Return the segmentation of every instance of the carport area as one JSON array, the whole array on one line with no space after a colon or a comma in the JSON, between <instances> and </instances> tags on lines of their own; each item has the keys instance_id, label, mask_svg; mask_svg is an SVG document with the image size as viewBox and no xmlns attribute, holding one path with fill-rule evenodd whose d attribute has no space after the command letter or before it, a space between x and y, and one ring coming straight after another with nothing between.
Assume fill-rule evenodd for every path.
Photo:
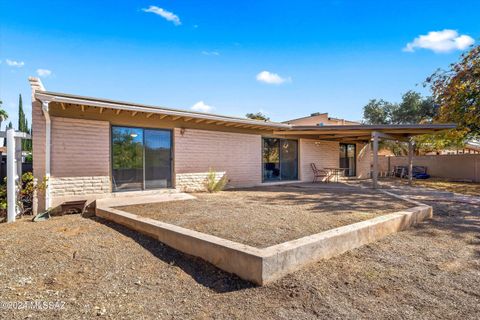
<instances>
[{"instance_id":1,"label":"carport area","mask_svg":"<svg viewBox=\"0 0 480 320\"><path fill-rule=\"evenodd\" d=\"M372 184L372 188L378 188L378 180L379 172L378 159L379 141L384 140L388 140L408 143L408 178L411 185L413 177L413 160L414 144L412 138L419 135L430 134L434 134L445 130L457 128L455 124L425 124L403 125L363 125L336 125L314 126L296 126L287 131L286 130L276 131L275 134L281 135L292 138L299 138L314 139L328 141L335 141L341 143L356 143L363 142L372 144L373 167L371 172Z\"/></svg>"}]
</instances>

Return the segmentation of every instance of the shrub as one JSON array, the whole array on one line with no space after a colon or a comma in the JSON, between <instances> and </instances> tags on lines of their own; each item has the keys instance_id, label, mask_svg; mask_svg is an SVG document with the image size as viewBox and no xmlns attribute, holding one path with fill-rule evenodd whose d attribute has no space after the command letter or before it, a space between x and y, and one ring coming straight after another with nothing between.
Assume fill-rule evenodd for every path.
<instances>
[{"instance_id":1,"label":"shrub","mask_svg":"<svg viewBox=\"0 0 480 320\"><path fill-rule=\"evenodd\" d=\"M18 183L17 205L19 209L19 215L25 215L32 214L34 196L36 191L45 190L47 186L47 181L46 177L41 183L35 183L33 174L30 172L25 172L22 176ZM6 177L3 182L0 186L0 222L7 214L7 194Z\"/></svg>"},{"instance_id":2,"label":"shrub","mask_svg":"<svg viewBox=\"0 0 480 320\"><path fill-rule=\"evenodd\" d=\"M225 173L220 179L217 179L216 172L211 168L210 168L205 182L206 190L211 193L216 192L222 191L225 187L228 182L228 179Z\"/></svg>"}]
</instances>

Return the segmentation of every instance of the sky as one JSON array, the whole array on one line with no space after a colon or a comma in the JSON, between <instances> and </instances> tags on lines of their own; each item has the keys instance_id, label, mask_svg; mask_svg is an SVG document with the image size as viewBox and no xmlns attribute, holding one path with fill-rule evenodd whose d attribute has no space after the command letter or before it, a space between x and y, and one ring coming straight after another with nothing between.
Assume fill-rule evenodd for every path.
<instances>
[{"instance_id":1,"label":"sky","mask_svg":"<svg viewBox=\"0 0 480 320\"><path fill-rule=\"evenodd\" d=\"M22 94L26 112L30 119L31 97L28 76L39 76L47 90L176 108L211 112L242 117L249 112L263 112L274 121L283 121L308 115L314 112L328 112L331 116L355 120L362 119L362 107L375 97L397 102L406 90L416 90L426 95L430 92L421 85L426 77L439 68L446 68L473 44L480 43L480 1L341 1L288 1L274 0L210 1L206 0L92 1L14 1L0 0L0 98L13 123L17 125L18 94Z\"/></svg>"}]
</instances>

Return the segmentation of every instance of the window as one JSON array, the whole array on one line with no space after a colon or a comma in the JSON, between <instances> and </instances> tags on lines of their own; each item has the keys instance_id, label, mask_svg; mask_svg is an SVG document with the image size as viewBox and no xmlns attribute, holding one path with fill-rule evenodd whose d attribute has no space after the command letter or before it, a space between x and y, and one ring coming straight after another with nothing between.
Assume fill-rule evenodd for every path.
<instances>
[{"instance_id":1,"label":"window","mask_svg":"<svg viewBox=\"0 0 480 320\"><path fill-rule=\"evenodd\" d=\"M112 177L113 191L129 191L160 188L171 187L171 172L172 168L171 163L171 130L161 130L112 126Z\"/></svg>"},{"instance_id":2,"label":"window","mask_svg":"<svg viewBox=\"0 0 480 320\"><path fill-rule=\"evenodd\" d=\"M345 172L345 176L356 176L356 145L354 144L340 144L340 168L346 168Z\"/></svg>"},{"instance_id":3,"label":"window","mask_svg":"<svg viewBox=\"0 0 480 320\"><path fill-rule=\"evenodd\" d=\"M263 154L262 158L263 164L263 181L275 181L298 180L298 142L295 140L290 140L274 138L263 138Z\"/></svg>"}]
</instances>

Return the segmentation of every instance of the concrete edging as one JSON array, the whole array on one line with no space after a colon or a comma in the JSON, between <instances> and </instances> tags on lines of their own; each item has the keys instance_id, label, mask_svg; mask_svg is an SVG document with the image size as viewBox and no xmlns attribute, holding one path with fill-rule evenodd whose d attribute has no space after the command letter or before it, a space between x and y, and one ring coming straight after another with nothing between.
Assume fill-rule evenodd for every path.
<instances>
[{"instance_id":1,"label":"concrete edging","mask_svg":"<svg viewBox=\"0 0 480 320\"><path fill-rule=\"evenodd\" d=\"M152 219L143 217L106 206L97 206L96 215L152 237L169 246L184 253L199 257L223 270L237 275L241 278L255 283L259 285L264 285L300 268L305 265L321 259L332 257L395 233L432 217L432 207L410 200L406 200L417 205L411 208L322 232L265 248L257 248ZM391 196L398 196L385 191Z\"/></svg>"}]
</instances>

